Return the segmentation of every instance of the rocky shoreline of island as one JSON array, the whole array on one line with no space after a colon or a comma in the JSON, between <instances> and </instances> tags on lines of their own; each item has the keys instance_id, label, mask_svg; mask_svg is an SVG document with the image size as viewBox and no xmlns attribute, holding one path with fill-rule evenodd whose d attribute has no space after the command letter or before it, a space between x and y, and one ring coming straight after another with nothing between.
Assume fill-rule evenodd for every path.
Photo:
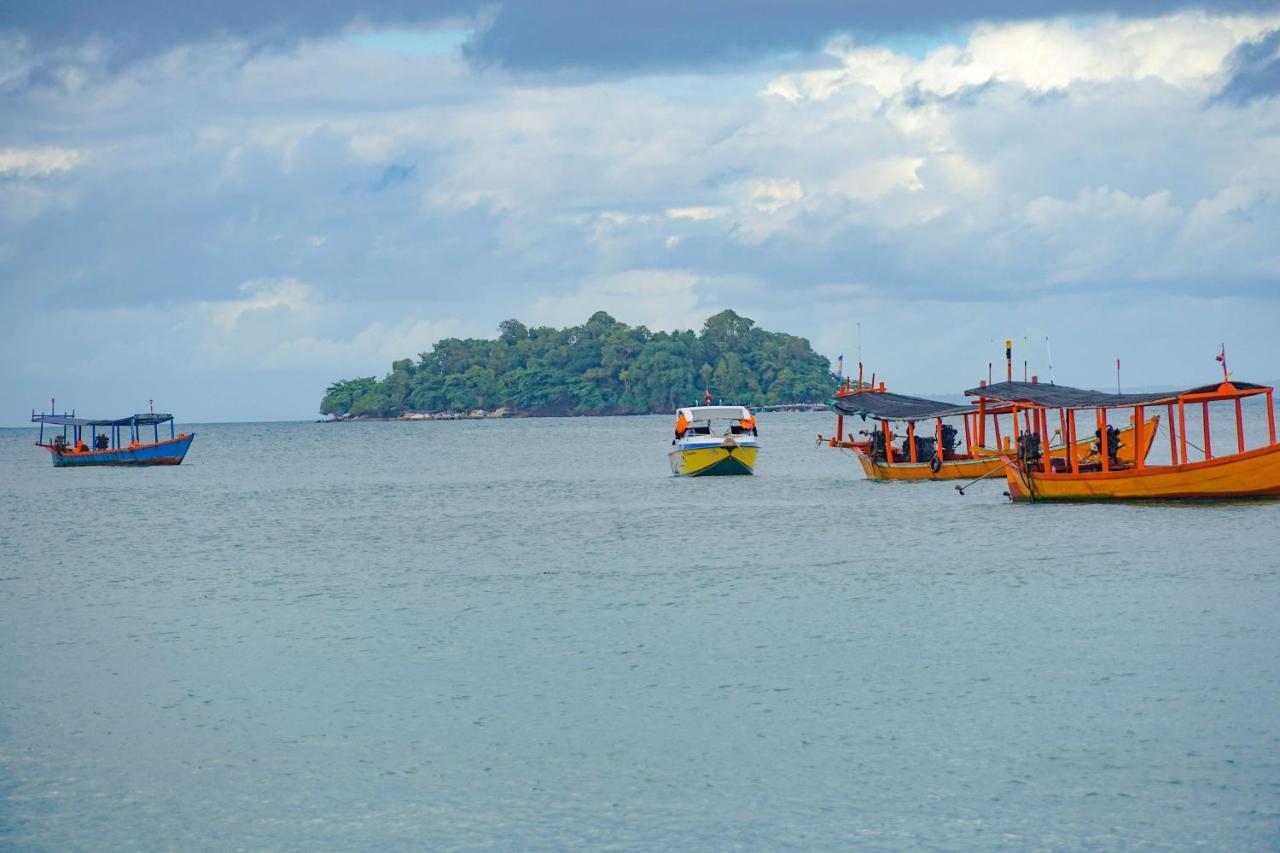
<instances>
[{"instance_id":1,"label":"rocky shoreline of island","mask_svg":"<svg viewBox=\"0 0 1280 853\"><path fill-rule=\"evenodd\" d=\"M387 422L417 422L442 421L515 419L549 417L596 417L629 416L658 413L541 414L520 412L500 408L493 411L479 409L463 412L419 412L409 411L393 416L351 415L324 418L316 421L320 423ZM830 408L826 402L798 402L766 406L748 406L754 413L765 412L769 413L826 411Z\"/></svg>"}]
</instances>

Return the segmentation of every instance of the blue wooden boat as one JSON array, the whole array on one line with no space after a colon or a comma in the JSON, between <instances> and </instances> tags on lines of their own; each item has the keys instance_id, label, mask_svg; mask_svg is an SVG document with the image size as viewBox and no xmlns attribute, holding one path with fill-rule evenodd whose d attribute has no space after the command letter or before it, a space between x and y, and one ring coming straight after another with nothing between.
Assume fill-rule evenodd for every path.
<instances>
[{"instance_id":1,"label":"blue wooden boat","mask_svg":"<svg viewBox=\"0 0 1280 853\"><path fill-rule=\"evenodd\" d=\"M173 414L148 412L117 419L78 418L74 413L36 413L32 411L32 423L40 423L40 434L36 445L49 450L54 467L181 465L194 437L194 433L176 434ZM170 437L161 440L159 427L166 422L169 426ZM55 427L47 442L45 433L45 426ZM144 429L152 426L152 436L145 436Z\"/></svg>"}]
</instances>

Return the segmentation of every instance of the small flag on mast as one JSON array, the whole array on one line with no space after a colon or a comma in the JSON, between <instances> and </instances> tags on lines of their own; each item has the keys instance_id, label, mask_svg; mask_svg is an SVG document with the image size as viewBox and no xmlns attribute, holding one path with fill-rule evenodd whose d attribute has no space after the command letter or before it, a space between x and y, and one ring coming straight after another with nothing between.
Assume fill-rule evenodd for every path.
<instances>
[{"instance_id":1,"label":"small flag on mast","mask_svg":"<svg viewBox=\"0 0 1280 853\"><path fill-rule=\"evenodd\" d=\"M712 405L712 397L709 390L709 385L705 389L705 405Z\"/></svg>"},{"instance_id":2,"label":"small flag on mast","mask_svg":"<svg viewBox=\"0 0 1280 853\"><path fill-rule=\"evenodd\" d=\"M1230 375L1225 358L1225 342L1221 346L1220 353L1214 358L1221 364L1223 372L1223 382L1228 381Z\"/></svg>"}]
</instances>

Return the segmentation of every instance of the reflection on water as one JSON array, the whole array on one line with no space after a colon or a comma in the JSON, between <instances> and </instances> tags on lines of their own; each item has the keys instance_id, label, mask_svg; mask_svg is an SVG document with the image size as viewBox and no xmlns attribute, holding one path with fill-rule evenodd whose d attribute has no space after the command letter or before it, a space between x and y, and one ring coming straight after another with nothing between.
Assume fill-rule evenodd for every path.
<instances>
[{"instance_id":1,"label":"reflection on water","mask_svg":"<svg viewBox=\"0 0 1280 853\"><path fill-rule=\"evenodd\" d=\"M430 423L204 425L181 469L55 471L25 431L0 431L0 846L41 848L619 845L623 847L838 846L1260 848L1280 838L1280 536L1276 504L1009 506L995 481L958 496L948 484L868 484L852 460L813 441L832 426L822 414L762 415L758 477L675 480L667 469L669 417Z\"/></svg>"}]
</instances>

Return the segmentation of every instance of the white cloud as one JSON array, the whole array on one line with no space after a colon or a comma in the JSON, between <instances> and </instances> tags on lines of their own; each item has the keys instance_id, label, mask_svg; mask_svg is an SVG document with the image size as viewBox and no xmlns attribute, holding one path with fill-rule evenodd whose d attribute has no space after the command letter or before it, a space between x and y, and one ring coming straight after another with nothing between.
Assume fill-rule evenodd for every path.
<instances>
[{"instance_id":1,"label":"white cloud","mask_svg":"<svg viewBox=\"0 0 1280 853\"><path fill-rule=\"evenodd\" d=\"M927 161L921 157L898 157L879 160L858 165L833 180L833 187L851 198L863 201L872 201L898 189L914 192L924 188L918 173Z\"/></svg>"},{"instance_id":2,"label":"white cloud","mask_svg":"<svg viewBox=\"0 0 1280 853\"><path fill-rule=\"evenodd\" d=\"M749 182L746 187L751 199L752 203L758 211L772 213L797 202L804 198L804 191L798 182L791 180L760 180Z\"/></svg>"},{"instance_id":3,"label":"white cloud","mask_svg":"<svg viewBox=\"0 0 1280 853\"><path fill-rule=\"evenodd\" d=\"M243 316L254 312L273 312L279 309L289 312L299 313L313 306L315 301L314 289L307 283L294 279L279 280L258 280L242 283L239 288L244 298L229 301L200 303L198 307L207 312L215 326L227 332L234 332Z\"/></svg>"},{"instance_id":4,"label":"white cloud","mask_svg":"<svg viewBox=\"0 0 1280 853\"><path fill-rule=\"evenodd\" d=\"M1207 93L1217 83L1225 59L1236 46L1280 25L1280 15L1227 17L1192 11L1155 19L1135 20L1106 17L1084 25L1064 19L977 25L964 46L942 45L919 60L879 47L858 45L846 37L836 38L827 51L842 64L840 68L786 75L769 82L763 93L792 101L824 101L848 95L855 103L867 89L883 100L915 91L944 97L992 82L1014 83L1040 93L1077 83L1155 78L1177 87L1192 87Z\"/></svg>"},{"instance_id":5,"label":"white cloud","mask_svg":"<svg viewBox=\"0 0 1280 853\"><path fill-rule=\"evenodd\" d=\"M706 206L696 207L689 207L669 208L664 212L669 219L684 219L697 222L706 221L722 217L727 213L727 209L723 207Z\"/></svg>"},{"instance_id":6,"label":"white cloud","mask_svg":"<svg viewBox=\"0 0 1280 853\"><path fill-rule=\"evenodd\" d=\"M738 304L759 292L759 281L739 276L713 277L701 276L684 270L636 269L588 280L570 293L536 298L525 313L533 324L563 326L581 323L593 313L602 310L631 325L644 325L654 330L699 329L706 318L727 306Z\"/></svg>"},{"instance_id":7,"label":"white cloud","mask_svg":"<svg viewBox=\"0 0 1280 853\"><path fill-rule=\"evenodd\" d=\"M1075 199L1037 198L1027 204L1024 221L1037 234L1040 244L1050 247L1056 260L1055 269L1049 272L1048 282L1079 282L1112 279L1127 280L1148 278L1154 270L1152 265L1171 245L1185 214L1174 205L1168 192L1157 192L1141 199L1123 192L1102 187L1083 189Z\"/></svg>"},{"instance_id":8,"label":"white cloud","mask_svg":"<svg viewBox=\"0 0 1280 853\"><path fill-rule=\"evenodd\" d=\"M31 178L42 177L70 170L82 162L84 158L84 152L76 149L51 146L25 149L9 148L0 149L0 176L15 176L23 178Z\"/></svg>"}]
</instances>

